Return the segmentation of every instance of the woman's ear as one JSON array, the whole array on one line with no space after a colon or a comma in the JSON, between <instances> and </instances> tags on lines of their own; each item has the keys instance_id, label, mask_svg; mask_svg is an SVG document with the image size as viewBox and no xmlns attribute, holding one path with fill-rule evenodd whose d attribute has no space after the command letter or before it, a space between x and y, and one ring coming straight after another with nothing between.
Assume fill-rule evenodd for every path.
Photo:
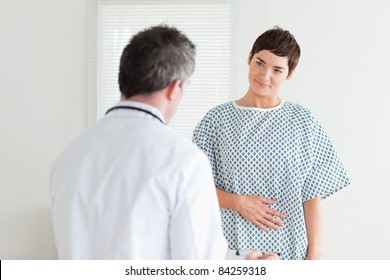
<instances>
[{"instance_id":1,"label":"woman's ear","mask_svg":"<svg viewBox=\"0 0 390 280\"><path fill-rule=\"evenodd\" d=\"M294 73L296 69L295 67L294 70L293 68L290 72L289 70L289 73L286 79L287 80L291 79L291 78Z\"/></svg>"},{"instance_id":2,"label":"woman's ear","mask_svg":"<svg viewBox=\"0 0 390 280\"><path fill-rule=\"evenodd\" d=\"M252 57L252 53L250 52L248 56L248 61L247 59L248 65L249 65L251 61Z\"/></svg>"}]
</instances>

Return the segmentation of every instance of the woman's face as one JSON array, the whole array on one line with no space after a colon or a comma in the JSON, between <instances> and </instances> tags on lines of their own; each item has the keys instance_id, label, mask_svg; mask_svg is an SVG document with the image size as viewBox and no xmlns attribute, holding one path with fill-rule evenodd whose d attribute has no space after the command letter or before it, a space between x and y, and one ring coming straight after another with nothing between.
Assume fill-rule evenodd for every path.
<instances>
[{"instance_id":1,"label":"woman's face","mask_svg":"<svg viewBox=\"0 0 390 280\"><path fill-rule=\"evenodd\" d=\"M273 97L278 96L279 92L279 88L283 81L289 79L293 72L292 70L289 76L288 57L281 57L274 54L267 50L263 50L251 56L251 54L248 59L249 69L249 78L250 88L254 94L258 96L269 97Z\"/></svg>"}]
</instances>

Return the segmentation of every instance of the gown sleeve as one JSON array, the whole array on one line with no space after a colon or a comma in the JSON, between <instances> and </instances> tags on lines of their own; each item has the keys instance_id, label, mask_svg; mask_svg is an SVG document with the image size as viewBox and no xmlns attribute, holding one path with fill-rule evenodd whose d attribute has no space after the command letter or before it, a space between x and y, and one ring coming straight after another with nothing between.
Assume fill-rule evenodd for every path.
<instances>
[{"instance_id":1,"label":"gown sleeve","mask_svg":"<svg viewBox=\"0 0 390 280\"><path fill-rule=\"evenodd\" d=\"M216 129L215 122L216 120L213 111L209 111L205 116L198 124L194 130L192 139L193 143L199 147L206 155L210 163L212 168L213 178L216 178L217 167L216 150Z\"/></svg>"},{"instance_id":2,"label":"gown sleeve","mask_svg":"<svg viewBox=\"0 0 390 280\"><path fill-rule=\"evenodd\" d=\"M302 196L304 202L319 196L324 199L343 188L349 185L350 183L347 173L329 137L321 123L314 117L311 129L311 135L310 148L311 168L305 182Z\"/></svg>"}]
</instances>

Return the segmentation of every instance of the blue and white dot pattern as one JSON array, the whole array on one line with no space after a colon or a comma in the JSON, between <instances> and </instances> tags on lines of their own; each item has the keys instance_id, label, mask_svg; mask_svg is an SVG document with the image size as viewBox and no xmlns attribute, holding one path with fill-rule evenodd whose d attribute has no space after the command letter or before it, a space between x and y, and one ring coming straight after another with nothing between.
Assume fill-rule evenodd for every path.
<instances>
[{"instance_id":1,"label":"blue and white dot pattern","mask_svg":"<svg viewBox=\"0 0 390 280\"><path fill-rule=\"evenodd\" d=\"M245 195L258 195L271 199L278 200L276 204L269 207L285 213L284 227L277 231L265 232L246 220L237 212L231 209L221 209L221 213L225 236L229 244L229 249L258 249L270 252L276 252L281 254L280 259L305 259L307 250L307 238L305 222L303 212L303 202L319 196L325 198L349 184L349 180L345 170L327 134L322 126L310 111L295 103L285 102L273 109L263 109L239 107L232 102L228 102L211 109L197 126L194 132L193 140L207 155L212 166L215 183L218 188L228 192Z\"/></svg>"}]
</instances>

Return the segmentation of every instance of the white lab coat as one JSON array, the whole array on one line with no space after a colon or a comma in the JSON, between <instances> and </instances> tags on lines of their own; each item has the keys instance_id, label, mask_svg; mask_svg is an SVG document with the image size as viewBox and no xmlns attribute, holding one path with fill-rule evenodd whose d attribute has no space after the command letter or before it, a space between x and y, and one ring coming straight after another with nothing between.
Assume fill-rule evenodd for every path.
<instances>
[{"instance_id":1,"label":"white lab coat","mask_svg":"<svg viewBox=\"0 0 390 280\"><path fill-rule=\"evenodd\" d=\"M59 259L221 259L225 257L227 245L223 235L218 204L210 166L207 158L197 147L188 140L174 133L171 129L149 114L129 109L117 109L109 113L94 126L79 136L58 158L53 166L51 177L51 191L55 240ZM154 107L139 102L121 101L117 105L127 105L139 107L151 112L164 120L162 114Z\"/></svg>"}]
</instances>

